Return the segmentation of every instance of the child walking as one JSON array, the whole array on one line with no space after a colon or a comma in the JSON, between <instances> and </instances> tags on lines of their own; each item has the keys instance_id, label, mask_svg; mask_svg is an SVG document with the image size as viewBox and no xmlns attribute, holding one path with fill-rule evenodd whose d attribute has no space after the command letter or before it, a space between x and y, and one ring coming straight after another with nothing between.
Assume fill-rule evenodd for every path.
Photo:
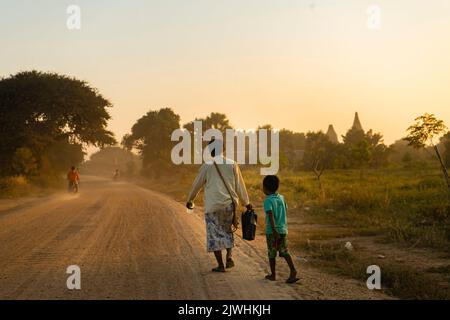
<instances>
[{"instance_id":1,"label":"child walking","mask_svg":"<svg viewBox=\"0 0 450 320\"><path fill-rule=\"evenodd\" d=\"M271 274L267 275L265 278L272 281L276 281L276 258L277 254L285 259L290 269L290 275L286 282L289 283L294 283L298 281L297 272L287 248L287 235L288 231L286 214L287 210L287 205L283 196L277 193L279 186L279 178L274 175L268 175L263 180L263 191L267 196L265 199L263 204L266 215L266 237Z\"/></svg>"}]
</instances>

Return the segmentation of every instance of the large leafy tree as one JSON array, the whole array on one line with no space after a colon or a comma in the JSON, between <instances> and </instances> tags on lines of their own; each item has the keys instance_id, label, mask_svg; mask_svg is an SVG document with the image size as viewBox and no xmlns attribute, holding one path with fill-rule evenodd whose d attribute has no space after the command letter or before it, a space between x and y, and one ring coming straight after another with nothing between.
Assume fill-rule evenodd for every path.
<instances>
[{"instance_id":1,"label":"large leafy tree","mask_svg":"<svg viewBox=\"0 0 450 320\"><path fill-rule=\"evenodd\" d=\"M87 82L66 76L53 73L44 73L36 71L30 72L22 72L0 80L0 174L5 175L17 173L17 168L25 168L23 163L14 165L14 159L21 159L30 162L33 157L37 164L37 170L42 170L46 167L52 171L61 163L54 148L58 147L60 154L64 154L67 163L82 160L82 145L104 146L116 143L111 131L106 130L107 122L110 118L107 108L113 106L98 91L90 86ZM73 153L73 157L69 157L66 153ZM30 171L24 169L24 173Z\"/></svg>"},{"instance_id":2,"label":"large leafy tree","mask_svg":"<svg viewBox=\"0 0 450 320\"><path fill-rule=\"evenodd\" d=\"M438 140L439 136L445 133L448 129L442 120L438 119L432 114L425 113L425 114L415 119L416 122L407 129L408 135L405 139L412 146L416 148L423 148L430 147L434 149L437 158L441 166L442 171L446 182L450 193L450 180L445 164L438 147Z\"/></svg>"},{"instance_id":3,"label":"large leafy tree","mask_svg":"<svg viewBox=\"0 0 450 320\"><path fill-rule=\"evenodd\" d=\"M227 129L228 129L232 128L228 119L226 115L224 114L212 112L204 121L204 125L206 128L210 128L217 129L223 132Z\"/></svg>"},{"instance_id":4,"label":"large leafy tree","mask_svg":"<svg viewBox=\"0 0 450 320\"><path fill-rule=\"evenodd\" d=\"M211 129L217 129L221 131L224 135L226 129L231 129L232 127L229 120L225 114L213 112L211 114L204 118L195 118L195 121L202 121L202 128L203 134L206 130ZM193 121L190 121L182 126L192 134L194 131L194 125Z\"/></svg>"},{"instance_id":5,"label":"large leafy tree","mask_svg":"<svg viewBox=\"0 0 450 320\"><path fill-rule=\"evenodd\" d=\"M220 131L225 139L226 129L232 129L232 127L229 120L225 114L214 112L204 118L200 118L196 117L195 120L187 123L183 125L183 128L189 132L193 137L194 133L194 121L200 121L201 121L202 125L202 130L201 134L203 135L208 129L216 129ZM192 146L192 150L191 152L193 157L195 152L194 145L194 138L191 141ZM206 142L203 142L204 146L206 146Z\"/></svg>"},{"instance_id":6,"label":"large leafy tree","mask_svg":"<svg viewBox=\"0 0 450 320\"><path fill-rule=\"evenodd\" d=\"M137 149L143 159L143 163L144 167L154 164L167 164L171 163L170 155L173 144L171 140L171 135L174 130L180 128L180 116L174 113L172 109L168 108L164 108L156 111L150 111L136 122L133 126L130 134L127 134L123 137L122 144L127 150Z\"/></svg>"}]
</instances>

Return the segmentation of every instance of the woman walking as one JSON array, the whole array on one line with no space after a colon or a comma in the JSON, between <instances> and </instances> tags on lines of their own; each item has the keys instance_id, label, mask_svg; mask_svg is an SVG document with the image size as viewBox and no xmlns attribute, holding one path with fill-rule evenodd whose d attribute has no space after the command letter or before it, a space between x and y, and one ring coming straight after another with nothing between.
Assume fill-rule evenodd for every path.
<instances>
[{"instance_id":1,"label":"woman walking","mask_svg":"<svg viewBox=\"0 0 450 320\"><path fill-rule=\"evenodd\" d=\"M212 147L213 140L209 142L210 153L213 158L212 163L203 163L189 193L186 205L188 209L192 209L194 200L204 186L204 210L205 214L207 251L214 253L218 266L212 269L213 272L225 272L226 268L230 268L234 266L234 262L232 258L232 249L234 246L234 238L232 228L235 211L240 203L244 204L249 210L252 208L241 172L238 165L233 161L224 157L221 152L216 156L215 148ZM222 250L226 250L226 262L224 265L222 254Z\"/></svg>"}]
</instances>

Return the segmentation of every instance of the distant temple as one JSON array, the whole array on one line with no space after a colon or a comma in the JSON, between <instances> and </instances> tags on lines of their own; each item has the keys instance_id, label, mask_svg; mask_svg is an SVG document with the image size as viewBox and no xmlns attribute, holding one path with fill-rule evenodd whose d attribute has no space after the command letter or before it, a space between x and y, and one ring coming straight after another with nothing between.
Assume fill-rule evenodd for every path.
<instances>
[{"instance_id":1,"label":"distant temple","mask_svg":"<svg viewBox=\"0 0 450 320\"><path fill-rule=\"evenodd\" d=\"M332 124L330 124L326 133L327 136L331 142L335 143L339 143L338 136ZM359 131L364 131L359 118L358 112L355 112L355 115L352 128L351 129Z\"/></svg>"},{"instance_id":2,"label":"distant temple","mask_svg":"<svg viewBox=\"0 0 450 320\"><path fill-rule=\"evenodd\" d=\"M326 135L327 135L329 140L333 143L339 143L337 134L332 124L330 124L327 131Z\"/></svg>"},{"instance_id":3,"label":"distant temple","mask_svg":"<svg viewBox=\"0 0 450 320\"><path fill-rule=\"evenodd\" d=\"M359 118L358 112L355 112L355 116L353 124L352 129L362 131L364 131L360 121Z\"/></svg>"}]
</instances>

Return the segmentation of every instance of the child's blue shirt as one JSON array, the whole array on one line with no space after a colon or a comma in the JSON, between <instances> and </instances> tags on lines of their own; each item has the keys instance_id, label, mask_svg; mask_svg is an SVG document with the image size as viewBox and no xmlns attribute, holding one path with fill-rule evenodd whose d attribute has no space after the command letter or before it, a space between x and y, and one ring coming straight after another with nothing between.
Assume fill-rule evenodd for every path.
<instances>
[{"instance_id":1,"label":"child's blue shirt","mask_svg":"<svg viewBox=\"0 0 450 320\"><path fill-rule=\"evenodd\" d=\"M276 229L279 234L288 234L287 219L286 212L287 214L287 205L285 201L283 196L277 193L275 193L267 196L263 202L264 210L266 214L266 234L271 234L273 233L269 218L268 211L272 211Z\"/></svg>"}]
</instances>

